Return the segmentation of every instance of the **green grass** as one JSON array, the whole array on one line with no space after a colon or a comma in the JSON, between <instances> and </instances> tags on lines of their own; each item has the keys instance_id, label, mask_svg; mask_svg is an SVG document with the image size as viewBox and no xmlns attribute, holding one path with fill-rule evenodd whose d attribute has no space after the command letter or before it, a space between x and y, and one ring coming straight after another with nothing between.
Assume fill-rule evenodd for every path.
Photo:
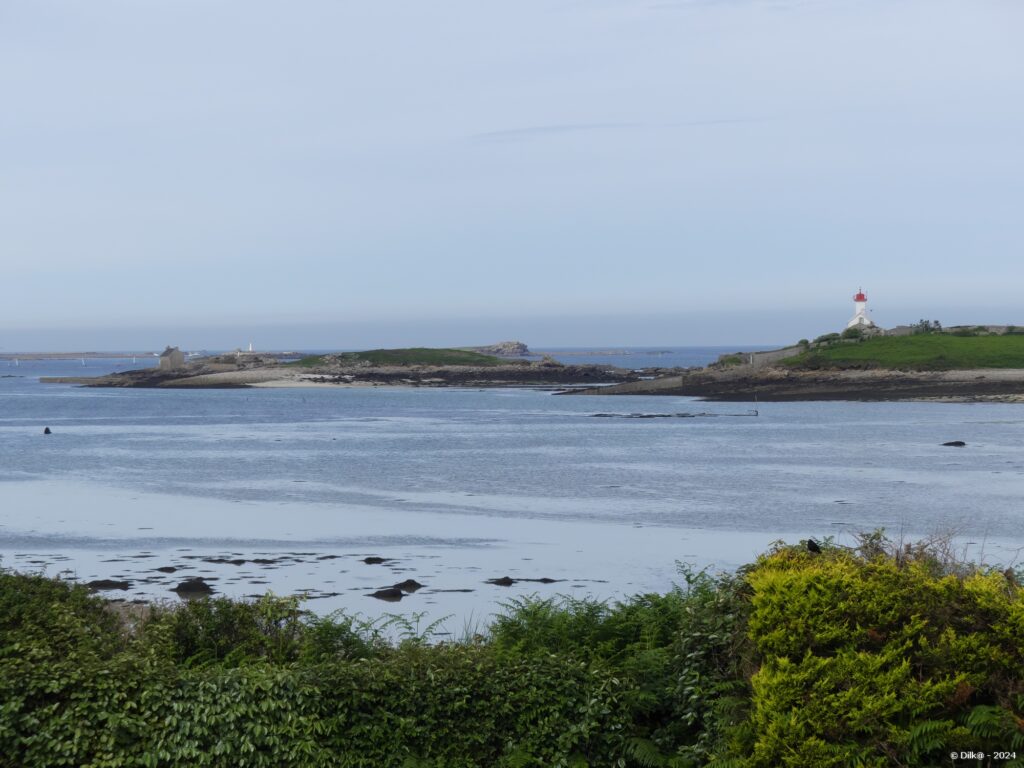
<instances>
[{"instance_id":1,"label":"green grass","mask_svg":"<svg viewBox=\"0 0 1024 768\"><path fill-rule=\"evenodd\" d=\"M325 356L308 356L293 364L304 367L315 367L329 363L328 358L335 359L343 363L367 362L376 365L394 365L403 366L407 365L464 366L496 366L508 362L496 357L466 350L447 348L406 348L402 349L379 349Z\"/></svg>"},{"instance_id":2,"label":"green grass","mask_svg":"<svg viewBox=\"0 0 1024 768\"><path fill-rule=\"evenodd\" d=\"M823 368L855 364L891 369L942 370L988 368L1024 368L1024 336L1014 335L967 337L942 334L924 334L907 336L872 338L862 342L841 343L815 348L782 362L794 367Z\"/></svg>"}]
</instances>

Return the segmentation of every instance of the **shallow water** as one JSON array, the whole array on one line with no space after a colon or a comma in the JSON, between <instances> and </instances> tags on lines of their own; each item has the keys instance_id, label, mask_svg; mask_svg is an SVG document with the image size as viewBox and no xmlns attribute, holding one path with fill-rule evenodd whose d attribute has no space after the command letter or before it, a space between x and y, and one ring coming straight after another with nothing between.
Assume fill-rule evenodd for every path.
<instances>
[{"instance_id":1,"label":"shallow water","mask_svg":"<svg viewBox=\"0 0 1024 768\"><path fill-rule=\"evenodd\" d=\"M317 590L316 610L342 607L367 613L425 611L430 615L487 616L499 599L526 592L611 596L670 587L677 559L735 568L776 538L823 537L879 527L914 536L952 529L985 547L985 556L1007 561L1024 542L1024 407L1007 404L868 403L762 403L755 418L744 405L662 397L568 397L535 390L377 389L253 390L96 390L38 383L38 376L82 373L79 362L27 362L0 370L23 378L0 379L0 551L5 565L71 571L83 580L129 574L137 582L125 597L166 596L180 577L208 571L222 593ZM395 605L366 598L368 591L411 577L429 586ZM201 558L268 559L266 553L308 552L273 565L207 563ZM504 576L563 579L551 585L525 581L503 589L482 582ZM369 554L395 559L372 567L359 560ZM960 450L939 445L956 438L969 444ZM180 567L173 575L152 571L156 566ZM473 589L468 592L429 592L436 589ZM666 418L625 418L633 413ZM103 363L87 361L98 374Z\"/></svg>"}]
</instances>

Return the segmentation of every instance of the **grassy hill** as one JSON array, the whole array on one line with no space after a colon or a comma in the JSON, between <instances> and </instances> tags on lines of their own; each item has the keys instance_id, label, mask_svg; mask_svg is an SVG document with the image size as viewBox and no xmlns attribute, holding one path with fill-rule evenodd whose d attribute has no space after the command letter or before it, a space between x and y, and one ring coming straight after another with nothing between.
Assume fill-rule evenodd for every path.
<instances>
[{"instance_id":1,"label":"grassy hill","mask_svg":"<svg viewBox=\"0 0 1024 768\"><path fill-rule=\"evenodd\" d=\"M1015 334L967 337L940 333L887 337L876 337L861 341L840 341L824 346L812 347L807 352L785 360L784 364L796 367L817 368L840 367L859 364L888 369L941 370L988 368L1024 368L1024 335Z\"/></svg>"},{"instance_id":2,"label":"grassy hill","mask_svg":"<svg viewBox=\"0 0 1024 768\"><path fill-rule=\"evenodd\" d=\"M380 349L329 355L308 356L294 364L305 367L314 367L336 362L340 364L365 362L377 365L395 365L399 366L412 365L447 366L492 366L506 364L508 361L492 356L466 350L447 348L406 348L402 349Z\"/></svg>"}]
</instances>

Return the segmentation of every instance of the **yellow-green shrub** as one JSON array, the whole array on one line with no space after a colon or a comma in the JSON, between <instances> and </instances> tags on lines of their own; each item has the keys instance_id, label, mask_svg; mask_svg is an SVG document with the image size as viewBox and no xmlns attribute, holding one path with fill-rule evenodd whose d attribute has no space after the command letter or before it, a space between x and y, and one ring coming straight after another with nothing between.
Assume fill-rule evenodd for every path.
<instances>
[{"instance_id":1,"label":"yellow-green shrub","mask_svg":"<svg viewBox=\"0 0 1024 768\"><path fill-rule=\"evenodd\" d=\"M1017 750L1024 765L1024 596L1003 574L977 572L965 576L936 574L935 562L927 558L862 557L849 550L828 547L822 555L786 546L760 559L747 576L753 591L748 634L761 665L752 678L751 720L732 745L732 753L742 765L771 767L929 765L952 750Z\"/></svg>"}]
</instances>

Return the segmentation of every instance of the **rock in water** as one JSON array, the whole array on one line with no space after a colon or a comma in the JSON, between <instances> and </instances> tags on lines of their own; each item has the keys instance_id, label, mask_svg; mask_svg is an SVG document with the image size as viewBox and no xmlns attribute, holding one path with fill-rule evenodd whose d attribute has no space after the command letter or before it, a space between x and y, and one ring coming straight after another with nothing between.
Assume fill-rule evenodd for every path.
<instances>
[{"instance_id":1,"label":"rock in water","mask_svg":"<svg viewBox=\"0 0 1024 768\"><path fill-rule=\"evenodd\" d=\"M400 583L393 585L393 587L407 593L412 593L420 589L425 586L413 579L408 579Z\"/></svg>"},{"instance_id":2,"label":"rock in water","mask_svg":"<svg viewBox=\"0 0 1024 768\"><path fill-rule=\"evenodd\" d=\"M131 582L105 579L101 580L96 580L88 582L85 586L94 591L113 590L128 590L131 586Z\"/></svg>"},{"instance_id":3,"label":"rock in water","mask_svg":"<svg viewBox=\"0 0 1024 768\"><path fill-rule=\"evenodd\" d=\"M363 562L366 564L382 564L388 561L386 558L375 556L364 557Z\"/></svg>"},{"instance_id":4,"label":"rock in water","mask_svg":"<svg viewBox=\"0 0 1024 768\"><path fill-rule=\"evenodd\" d=\"M45 427L43 433L44 435L48 435L52 434L51 430L49 427Z\"/></svg>"},{"instance_id":5,"label":"rock in water","mask_svg":"<svg viewBox=\"0 0 1024 768\"><path fill-rule=\"evenodd\" d=\"M403 598L405 593L399 588L395 587L391 587L382 589L370 594L371 597L390 602L398 602Z\"/></svg>"},{"instance_id":6,"label":"rock in water","mask_svg":"<svg viewBox=\"0 0 1024 768\"><path fill-rule=\"evenodd\" d=\"M956 441L951 441L943 443L942 446L949 447L966 447L966 442L959 440L954 440Z\"/></svg>"},{"instance_id":7,"label":"rock in water","mask_svg":"<svg viewBox=\"0 0 1024 768\"><path fill-rule=\"evenodd\" d=\"M213 588L201 577L194 577L181 582L176 587L171 590L176 592L180 595L187 595L191 596L209 594L214 592Z\"/></svg>"}]
</instances>

